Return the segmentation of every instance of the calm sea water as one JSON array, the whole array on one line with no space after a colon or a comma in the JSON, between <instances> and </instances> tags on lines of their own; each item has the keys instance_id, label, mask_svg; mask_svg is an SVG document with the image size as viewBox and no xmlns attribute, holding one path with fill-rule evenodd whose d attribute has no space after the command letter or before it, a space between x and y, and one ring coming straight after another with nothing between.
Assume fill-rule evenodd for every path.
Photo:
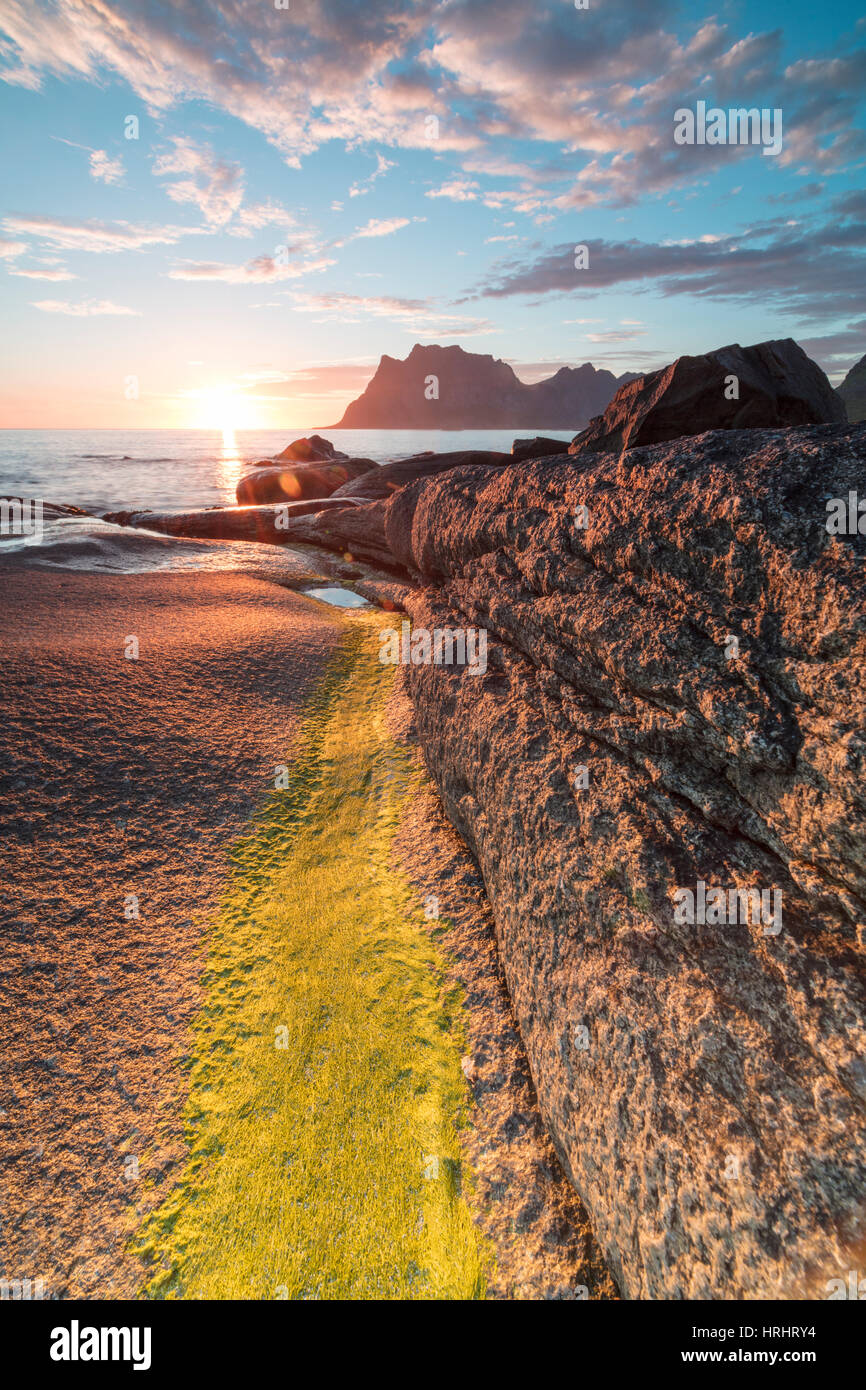
<instances>
[{"instance_id":1,"label":"calm sea water","mask_svg":"<svg viewBox=\"0 0 866 1390\"><path fill-rule=\"evenodd\" d=\"M0 498L22 497L47 503L73 505L96 514L124 509L188 510L236 503L236 484L247 464L273 457L294 439L323 430L295 428L290 430L221 432L189 430L96 430L0 431ZM123 528L91 518L46 519L39 543L0 535L0 562L81 570L126 573L160 569L233 569L276 575L302 558L285 547L249 543L209 542L168 538L139 529ZM430 449L437 451L487 449L510 452L515 431L333 431L323 432L338 449L350 455L371 458L382 464ZM540 427L519 432L526 436L557 433Z\"/></svg>"},{"instance_id":2,"label":"calm sea water","mask_svg":"<svg viewBox=\"0 0 866 1390\"><path fill-rule=\"evenodd\" d=\"M220 432L189 430L0 431L0 496L26 496L93 510L193 508L234 504L236 482L247 463L272 457L294 439L320 431L312 427L273 431L239 431L224 437ZM325 432L337 450L385 463L426 450L488 449L510 452L515 430L493 431L386 431L346 430ZM518 432L526 436L557 432L540 428Z\"/></svg>"}]
</instances>

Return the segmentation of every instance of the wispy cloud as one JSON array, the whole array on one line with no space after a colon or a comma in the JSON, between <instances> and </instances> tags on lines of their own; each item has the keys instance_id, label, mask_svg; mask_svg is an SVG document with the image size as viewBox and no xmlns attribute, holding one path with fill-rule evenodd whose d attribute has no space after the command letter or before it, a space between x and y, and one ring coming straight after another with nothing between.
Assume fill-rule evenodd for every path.
<instances>
[{"instance_id":1,"label":"wispy cloud","mask_svg":"<svg viewBox=\"0 0 866 1390\"><path fill-rule=\"evenodd\" d=\"M17 269L10 269L9 273L14 276L33 279L55 282L67 281L79 278L67 270L55 269L31 269L19 268Z\"/></svg>"},{"instance_id":2,"label":"wispy cloud","mask_svg":"<svg viewBox=\"0 0 866 1390\"><path fill-rule=\"evenodd\" d=\"M108 316L140 316L140 311L108 301L86 301L77 303L55 300L34 301L32 306L44 312L77 317Z\"/></svg>"},{"instance_id":3,"label":"wispy cloud","mask_svg":"<svg viewBox=\"0 0 866 1390\"><path fill-rule=\"evenodd\" d=\"M368 194L377 180L383 176L390 169L396 167L395 161L390 161L380 153L376 153L376 167L368 177L358 181L349 188L349 197L352 198Z\"/></svg>"},{"instance_id":4,"label":"wispy cloud","mask_svg":"<svg viewBox=\"0 0 866 1390\"><path fill-rule=\"evenodd\" d=\"M230 284L245 284L270 282L298 278L304 275L321 271L334 264L334 260L323 258L286 265L270 255L262 255L242 265L236 265L218 262L181 261L168 272L169 278L178 280L201 281L218 281Z\"/></svg>"},{"instance_id":5,"label":"wispy cloud","mask_svg":"<svg viewBox=\"0 0 866 1390\"><path fill-rule=\"evenodd\" d=\"M484 335L496 330L490 320L458 315L446 309L439 309L428 301L390 296L362 296L339 292L325 292L305 295L295 294L293 298L296 309L317 315L321 321L357 322L368 316L388 319L397 323L406 331L425 334L445 334L456 337Z\"/></svg>"},{"instance_id":6,"label":"wispy cloud","mask_svg":"<svg viewBox=\"0 0 866 1390\"><path fill-rule=\"evenodd\" d=\"M175 243L184 236L199 232L200 228L173 226L147 227L120 221L111 223L92 220L83 221L47 216L10 216L5 218L3 224L6 230L35 238L42 242L64 250L109 253L136 250L151 246Z\"/></svg>"}]
</instances>

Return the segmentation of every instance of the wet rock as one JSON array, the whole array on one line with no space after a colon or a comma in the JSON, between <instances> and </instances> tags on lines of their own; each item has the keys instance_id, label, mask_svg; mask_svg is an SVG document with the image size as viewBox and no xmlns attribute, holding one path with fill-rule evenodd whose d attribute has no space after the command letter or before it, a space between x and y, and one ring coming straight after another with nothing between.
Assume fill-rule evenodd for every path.
<instances>
[{"instance_id":1,"label":"wet rock","mask_svg":"<svg viewBox=\"0 0 866 1390\"><path fill-rule=\"evenodd\" d=\"M327 498L317 498L310 501L256 506L216 507L195 511L174 512L124 511L103 514L103 520L119 525L145 529L179 537L285 544L287 540L287 519L324 511L330 507L345 509L352 506L351 500L335 502Z\"/></svg>"},{"instance_id":2,"label":"wet rock","mask_svg":"<svg viewBox=\"0 0 866 1390\"><path fill-rule=\"evenodd\" d=\"M668 366L627 383L618 390L605 411L571 442L570 453L618 451L720 429L733 430L845 422L845 407L820 369L791 338L742 348L738 343L698 357L682 356Z\"/></svg>"}]
</instances>

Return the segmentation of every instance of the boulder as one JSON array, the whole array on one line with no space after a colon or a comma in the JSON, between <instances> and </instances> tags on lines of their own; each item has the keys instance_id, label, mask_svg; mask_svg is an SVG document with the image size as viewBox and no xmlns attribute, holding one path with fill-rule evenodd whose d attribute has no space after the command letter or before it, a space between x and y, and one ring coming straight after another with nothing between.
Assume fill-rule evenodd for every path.
<instances>
[{"instance_id":1,"label":"boulder","mask_svg":"<svg viewBox=\"0 0 866 1390\"><path fill-rule=\"evenodd\" d=\"M770 428L846 421L844 407L823 372L791 338L742 348L738 343L697 357L683 356L664 368L628 382L618 390L605 411L572 441L569 453L620 451L720 429ZM736 398L728 399L736 388Z\"/></svg>"},{"instance_id":2,"label":"boulder","mask_svg":"<svg viewBox=\"0 0 866 1390\"><path fill-rule=\"evenodd\" d=\"M569 441L540 437L532 439L515 439L512 446L511 457L516 462L528 459L535 459L569 452Z\"/></svg>"},{"instance_id":3,"label":"boulder","mask_svg":"<svg viewBox=\"0 0 866 1390\"><path fill-rule=\"evenodd\" d=\"M490 451L456 451L444 453L434 453L428 452L378 467L375 473L369 472L337 489L335 495L340 496L364 498L370 500L385 497L419 478L423 478L460 467L502 468L513 463L511 455Z\"/></svg>"},{"instance_id":4,"label":"boulder","mask_svg":"<svg viewBox=\"0 0 866 1390\"><path fill-rule=\"evenodd\" d=\"M322 511L332 507L345 509L354 506L351 499L335 502L327 497L309 501L268 505L253 505L234 507L217 507L184 512L124 511L105 513L101 519L118 525L139 528L180 537L287 544L288 530L283 524L286 520Z\"/></svg>"},{"instance_id":5,"label":"boulder","mask_svg":"<svg viewBox=\"0 0 866 1390\"><path fill-rule=\"evenodd\" d=\"M242 475L236 487L237 500L240 505L260 504L327 497L348 482L375 470L379 467L372 459L346 458L338 461L281 466L274 464L256 468Z\"/></svg>"},{"instance_id":6,"label":"boulder","mask_svg":"<svg viewBox=\"0 0 866 1390\"><path fill-rule=\"evenodd\" d=\"M522 464L513 470L459 470L416 482L385 504L385 541L424 582L405 602L416 627L484 628L490 636L486 670L420 664L407 667L421 746L447 814L479 864L496 921L499 953L545 1122L625 1298L661 1300L827 1297L827 1281L854 1268L866 1219L866 535L828 533L828 499L846 499L866 478L866 425L723 431L648 447ZM346 513L314 520L344 526Z\"/></svg>"},{"instance_id":7,"label":"boulder","mask_svg":"<svg viewBox=\"0 0 866 1390\"><path fill-rule=\"evenodd\" d=\"M279 454L274 457L280 460L290 460L302 462L315 462L347 458L345 454L335 450L331 442L315 433L312 437L302 437L292 442Z\"/></svg>"}]
</instances>

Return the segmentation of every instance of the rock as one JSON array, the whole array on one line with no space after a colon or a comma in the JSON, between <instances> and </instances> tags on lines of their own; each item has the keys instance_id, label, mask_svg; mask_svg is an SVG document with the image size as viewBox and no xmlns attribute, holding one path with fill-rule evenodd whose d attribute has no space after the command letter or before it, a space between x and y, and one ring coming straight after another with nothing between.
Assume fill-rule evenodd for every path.
<instances>
[{"instance_id":1,"label":"rock","mask_svg":"<svg viewBox=\"0 0 866 1390\"><path fill-rule=\"evenodd\" d=\"M332 508L345 509L354 506L350 498L337 503L327 498L318 498L310 501L257 506L217 507L184 512L122 511L104 514L102 519L115 524L143 529L180 537L287 544L288 532L277 523Z\"/></svg>"},{"instance_id":2,"label":"rock","mask_svg":"<svg viewBox=\"0 0 866 1390\"><path fill-rule=\"evenodd\" d=\"M500 955L544 1119L624 1296L645 1299L759 1299L794 1296L809 1282L825 1298L826 1280L852 1267L866 1206L866 536L827 534L827 501L863 487L866 425L717 432L629 451L525 463L508 470L458 470L415 482L385 504L384 537L425 584L405 602L416 626L486 628L490 639L486 674L453 665L407 667L423 754L449 817L480 867L495 917ZM677 921L675 892L700 885L765 889L777 921L701 925ZM347 513L314 521L344 525Z\"/></svg>"},{"instance_id":3,"label":"rock","mask_svg":"<svg viewBox=\"0 0 866 1390\"><path fill-rule=\"evenodd\" d=\"M779 426L845 422L844 407L822 371L791 338L758 344L744 349L738 343L698 357L683 356L664 368L634 380L619 389L607 409L571 442L570 453L617 451L653 444L717 429L774 428ZM738 399L727 399L731 376L738 380Z\"/></svg>"},{"instance_id":4,"label":"rock","mask_svg":"<svg viewBox=\"0 0 866 1390\"><path fill-rule=\"evenodd\" d=\"M291 466L272 465L256 469L241 476L236 487L238 504L245 505L327 497L347 483L379 468L372 459L346 458L339 461Z\"/></svg>"},{"instance_id":5,"label":"rock","mask_svg":"<svg viewBox=\"0 0 866 1390\"><path fill-rule=\"evenodd\" d=\"M338 488L334 496L364 498L368 500L386 497L414 480L461 467L501 468L513 464L511 455L490 451L459 451L444 453L428 452L413 457L384 465Z\"/></svg>"},{"instance_id":6,"label":"rock","mask_svg":"<svg viewBox=\"0 0 866 1390\"><path fill-rule=\"evenodd\" d=\"M569 441L539 437L532 439L515 439L512 446L512 458L515 462L569 453Z\"/></svg>"},{"instance_id":7,"label":"rock","mask_svg":"<svg viewBox=\"0 0 866 1390\"><path fill-rule=\"evenodd\" d=\"M630 373L618 378L585 362L580 368L562 367L553 377L534 384L522 383L508 364L485 354L466 353L460 346L415 345L404 361L383 354L375 373L362 395L348 406L337 428L472 429L517 428L542 424L552 428L577 428L606 406L618 386L630 378ZM436 391L430 389L431 378L435 378Z\"/></svg>"},{"instance_id":8,"label":"rock","mask_svg":"<svg viewBox=\"0 0 866 1390\"><path fill-rule=\"evenodd\" d=\"M866 419L866 355L853 366L837 389L837 393L842 400L846 408L848 419L853 423Z\"/></svg>"},{"instance_id":9,"label":"rock","mask_svg":"<svg viewBox=\"0 0 866 1390\"><path fill-rule=\"evenodd\" d=\"M315 462L346 458L346 455L335 450L331 442L315 434L309 438L303 437L292 442L279 454L274 457L280 460L294 460L302 462Z\"/></svg>"}]
</instances>

